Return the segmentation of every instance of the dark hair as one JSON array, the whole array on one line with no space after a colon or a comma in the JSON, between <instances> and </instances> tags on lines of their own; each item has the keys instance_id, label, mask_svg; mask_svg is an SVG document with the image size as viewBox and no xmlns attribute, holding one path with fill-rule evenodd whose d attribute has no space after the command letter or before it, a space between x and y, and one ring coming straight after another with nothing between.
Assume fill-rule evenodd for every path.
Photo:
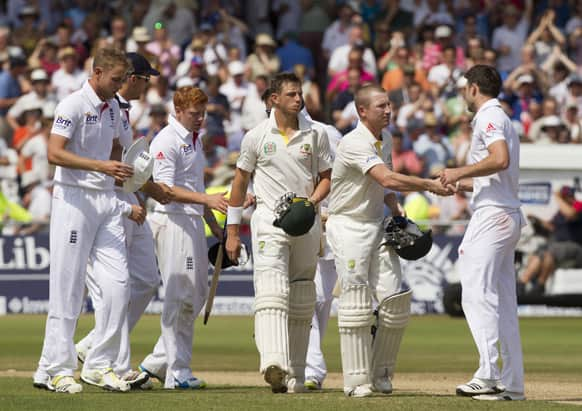
<instances>
[{"instance_id":1,"label":"dark hair","mask_svg":"<svg viewBox=\"0 0 582 411\"><path fill-rule=\"evenodd\" d=\"M476 84L481 94L491 97L497 97L501 91L502 83L501 77L495 68L491 66L479 64L474 66L470 69L467 72L464 76L468 80L468 85L472 84Z\"/></svg>"},{"instance_id":2,"label":"dark hair","mask_svg":"<svg viewBox=\"0 0 582 411\"><path fill-rule=\"evenodd\" d=\"M271 88L272 87L267 87L264 92L263 92L261 96L261 99L265 104L267 101L270 97L273 92Z\"/></svg>"},{"instance_id":3,"label":"dark hair","mask_svg":"<svg viewBox=\"0 0 582 411\"><path fill-rule=\"evenodd\" d=\"M301 85L301 81L294 73L288 72L284 72L276 74L272 79L271 83L269 88L272 93L278 94L282 92L283 86L286 83L292 83Z\"/></svg>"}]
</instances>

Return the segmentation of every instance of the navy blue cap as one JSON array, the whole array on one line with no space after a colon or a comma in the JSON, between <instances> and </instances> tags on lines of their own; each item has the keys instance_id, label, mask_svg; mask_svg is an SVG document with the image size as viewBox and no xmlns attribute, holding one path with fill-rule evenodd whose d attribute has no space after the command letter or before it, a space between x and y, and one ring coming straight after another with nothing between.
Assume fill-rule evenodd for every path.
<instances>
[{"instance_id":1,"label":"navy blue cap","mask_svg":"<svg viewBox=\"0 0 582 411\"><path fill-rule=\"evenodd\" d=\"M127 58L131 61L133 67L132 74L148 76L152 75L153 76L159 76L160 72L154 69L146 58L138 53L131 52L126 54Z\"/></svg>"}]
</instances>

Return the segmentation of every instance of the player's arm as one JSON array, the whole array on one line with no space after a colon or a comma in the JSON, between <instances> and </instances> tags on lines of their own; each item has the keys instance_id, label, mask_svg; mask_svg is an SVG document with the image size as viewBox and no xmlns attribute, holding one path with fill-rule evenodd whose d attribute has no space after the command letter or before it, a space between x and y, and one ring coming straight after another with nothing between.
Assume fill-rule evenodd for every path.
<instances>
[{"instance_id":1,"label":"player's arm","mask_svg":"<svg viewBox=\"0 0 582 411\"><path fill-rule=\"evenodd\" d=\"M331 181L331 169L329 169L319 173L319 181L312 194L309 200L315 205L316 205L321 201L326 198L330 191Z\"/></svg>"},{"instance_id":2,"label":"player's arm","mask_svg":"<svg viewBox=\"0 0 582 411\"><path fill-rule=\"evenodd\" d=\"M396 193L392 192L388 192L384 197L384 202L387 207L389 207L393 216L404 216L407 214L406 213L402 206L399 202L397 198Z\"/></svg>"},{"instance_id":3,"label":"player's arm","mask_svg":"<svg viewBox=\"0 0 582 411\"><path fill-rule=\"evenodd\" d=\"M247 189L251 178L251 173L236 167L234 179L231 188L230 202L227 220L227 238L225 247L227 255L231 261L237 261L240 253L241 243L239 232L243 206L246 196Z\"/></svg>"},{"instance_id":4,"label":"player's arm","mask_svg":"<svg viewBox=\"0 0 582 411\"><path fill-rule=\"evenodd\" d=\"M199 204L204 205L204 206L221 212L226 214L228 205L228 201L225 197L225 193L207 194L203 192L197 192L178 186L171 187L173 194L173 201L182 203Z\"/></svg>"},{"instance_id":5,"label":"player's arm","mask_svg":"<svg viewBox=\"0 0 582 411\"><path fill-rule=\"evenodd\" d=\"M51 132L48 143L48 160L50 164L75 169L79 169L91 171L101 172L115 178L123 181L133 175L133 167L118 161L112 160L101 161L80 156L73 153L66 149L68 138Z\"/></svg>"},{"instance_id":6,"label":"player's arm","mask_svg":"<svg viewBox=\"0 0 582 411\"><path fill-rule=\"evenodd\" d=\"M430 191L440 195L450 195L451 191L443 187L438 180L423 179L415 176L408 176L390 170L386 164L382 163L378 163L368 170L368 174L379 184L383 187L389 189L396 191Z\"/></svg>"}]
</instances>

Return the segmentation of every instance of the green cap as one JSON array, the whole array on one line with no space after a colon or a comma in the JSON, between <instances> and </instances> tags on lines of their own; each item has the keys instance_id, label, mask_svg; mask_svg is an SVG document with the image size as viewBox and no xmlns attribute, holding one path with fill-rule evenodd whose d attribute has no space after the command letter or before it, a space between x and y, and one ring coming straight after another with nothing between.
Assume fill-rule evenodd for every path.
<instances>
[{"instance_id":1,"label":"green cap","mask_svg":"<svg viewBox=\"0 0 582 411\"><path fill-rule=\"evenodd\" d=\"M293 201L285 213L273 222L274 226L281 228L290 236L300 236L306 234L310 230L314 223L316 214L314 205L307 198L294 198Z\"/></svg>"}]
</instances>

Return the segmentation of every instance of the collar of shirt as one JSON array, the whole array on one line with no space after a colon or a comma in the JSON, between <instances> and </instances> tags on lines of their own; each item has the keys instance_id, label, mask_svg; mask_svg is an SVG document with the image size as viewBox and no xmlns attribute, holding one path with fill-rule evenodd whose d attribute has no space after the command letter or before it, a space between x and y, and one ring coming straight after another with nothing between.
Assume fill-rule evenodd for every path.
<instances>
[{"instance_id":1,"label":"collar of shirt","mask_svg":"<svg viewBox=\"0 0 582 411\"><path fill-rule=\"evenodd\" d=\"M501 107L500 103L496 98L492 98L484 103L479 109L473 118L472 123L472 127L475 127L477 117L484 111L488 109L489 108L494 107L496 106Z\"/></svg>"},{"instance_id":2,"label":"collar of shirt","mask_svg":"<svg viewBox=\"0 0 582 411\"><path fill-rule=\"evenodd\" d=\"M186 129L174 116L170 114L168 117L168 122L179 136L180 138L189 143L190 143L193 133Z\"/></svg>"},{"instance_id":3,"label":"collar of shirt","mask_svg":"<svg viewBox=\"0 0 582 411\"><path fill-rule=\"evenodd\" d=\"M106 108L111 105L109 99L108 101L104 101L100 99L93 88L89 83L87 79L83 84L82 89L88 98L90 102L95 108L100 108L102 112Z\"/></svg>"},{"instance_id":4,"label":"collar of shirt","mask_svg":"<svg viewBox=\"0 0 582 411\"><path fill-rule=\"evenodd\" d=\"M360 121L358 121L355 131L364 136L366 141L375 146L376 146L376 143L382 143L382 140L378 140L366 126ZM384 137L384 135L381 136Z\"/></svg>"},{"instance_id":5,"label":"collar of shirt","mask_svg":"<svg viewBox=\"0 0 582 411\"><path fill-rule=\"evenodd\" d=\"M298 128L300 133L306 132L312 129L312 123L307 119L305 115L300 112L298 115ZM277 134L281 134L280 130L277 124L275 117L275 108L272 108L268 121L269 127L272 133ZM290 136L290 140L291 138L294 136Z\"/></svg>"},{"instance_id":6,"label":"collar of shirt","mask_svg":"<svg viewBox=\"0 0 582 411\"><path fill-rule=\"evenodd\" d=\"M131 105L129 101L127 100L122 96L118 93L117 92L116 97L117 99L121 109L123 109L127 110L131 109Z\"/></svg>"}]
</instances>

